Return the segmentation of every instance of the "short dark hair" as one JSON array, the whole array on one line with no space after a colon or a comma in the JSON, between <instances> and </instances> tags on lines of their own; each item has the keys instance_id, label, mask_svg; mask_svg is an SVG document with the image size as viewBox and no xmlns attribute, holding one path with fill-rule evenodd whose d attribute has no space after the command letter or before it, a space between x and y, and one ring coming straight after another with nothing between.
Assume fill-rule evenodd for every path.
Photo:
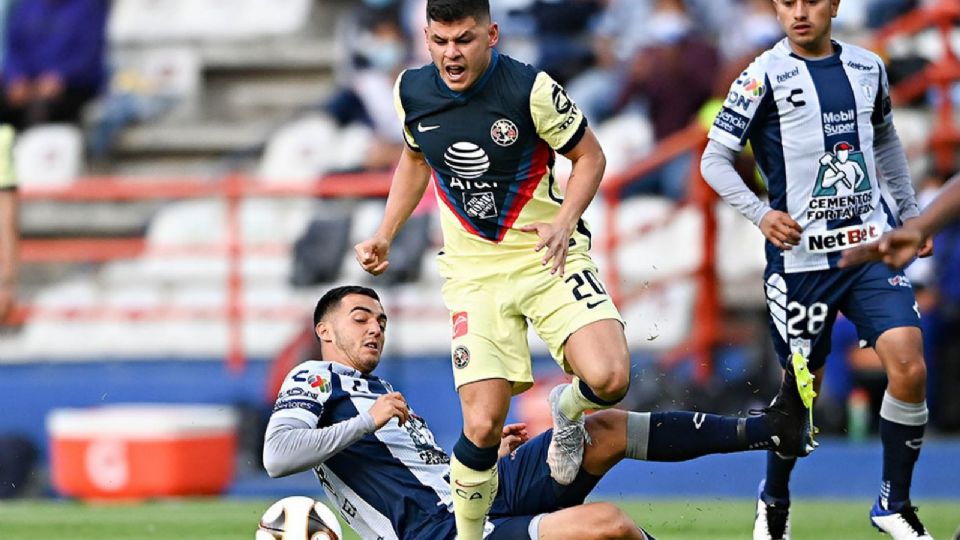
<instances>
[{"instance_id":1,"label":"short dark hair","mask_svg":"<svg viewBox=\"0 0 960 540\"><path fill-rule=\"evenodd\" d=\"M313 318L314 328L320 322L327 313L338 306L343 298L352 294L356 294L366 296L381 302L380 298L376 292L372 289L367 287L352 285L342 286L331 289L322 296L316 305Z\"/></svg>"},{"instance_id":2,"label":"short dark hair","mask_svg":"<svg viewBox=\"0 0 960 540\"><path fill-rule=\"evenodd\" d=\"M472 16L476 21L490 20L490 9L488 0L428 0L426 9L427 21L453 22L461 20Z\"/></svg>"}]
</instances>

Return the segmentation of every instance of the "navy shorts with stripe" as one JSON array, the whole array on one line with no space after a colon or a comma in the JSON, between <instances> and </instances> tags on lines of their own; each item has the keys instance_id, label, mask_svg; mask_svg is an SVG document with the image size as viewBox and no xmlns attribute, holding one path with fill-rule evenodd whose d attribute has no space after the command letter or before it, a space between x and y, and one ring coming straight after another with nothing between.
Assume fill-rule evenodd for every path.
<instances>
[{"instance_id":1,"label":"navy shorts with stripe","mask_svg":"<svg viewBox=\"0 0 960 540\"><path fill-rule=\"evenodd\" d=\"M546 460L548 447L552 436L552 428L533 438L519 447L514 454L501 458L498 463L499 479L499 492L488 515L494 526L493 532L485 540L505 540L526 539L529 524L537 515L547 513L582 504L601 478L581 470L571 485L563 486L552 480Z\"/></svg>"},{"instance_id":2,"label":"navy shorts with stripe","mask_svg":"<svg viewBox=\"0 0 960 540\"><path fill-rule=\"evenodd\" d=\"M920 317L911 283L902 272L896 272L881 263L872 263L858 267L786 274L768 268L763 279L768 307L768 317L775 349L782 365L786 366L793 351L800 350L808 357L810 370L816 370L823 366L830 351L832 327L839 310L856 326L862 346L873 347L878 337L888 329L909 326L920 327Z\"/></svg>"}]
</instances>

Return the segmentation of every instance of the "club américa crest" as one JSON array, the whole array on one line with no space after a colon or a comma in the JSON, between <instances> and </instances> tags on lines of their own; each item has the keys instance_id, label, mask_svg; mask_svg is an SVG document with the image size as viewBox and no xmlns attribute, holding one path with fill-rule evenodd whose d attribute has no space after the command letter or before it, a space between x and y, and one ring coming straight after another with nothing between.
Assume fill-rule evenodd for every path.
<instances>
[{"instance_id":1,"label":"club am\u00e9rica crest","mask_svg":"<svg viewBox=\"0 0 960 540\"><path fill-rule=\"evenodd\" d=\"M517 141L519 134L518 129L514 122L505 118L501 118L493 123L490 133L493 141L497 144L504 147L512 145Z\"/></svg>"}]
</instances>

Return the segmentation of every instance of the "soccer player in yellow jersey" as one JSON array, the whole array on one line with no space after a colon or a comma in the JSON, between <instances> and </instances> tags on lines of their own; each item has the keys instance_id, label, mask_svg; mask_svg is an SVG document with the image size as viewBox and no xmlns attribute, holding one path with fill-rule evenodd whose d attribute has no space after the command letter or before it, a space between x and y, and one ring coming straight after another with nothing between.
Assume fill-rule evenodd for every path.
<instances>
[{"instance_id":1,"label":"soccer player in yellow jersey","mask_svg":"<svg viewBox=\"0 0 960 540\"><path fill-rule=\"evenodd\" d=\"M15 288L18 260L18 200L12 164L12 150L14 135L13 129L6 125L0 125L0 322L4 321L12 308L15 297Z\"/></svg>"},{"instance_id":2,"label":"soccer player in yellow jersey","mask_svg":"<svg viewBox=\"0 0 960 540\"><path fill-rule=\"evenodd\" d=\"M358 263L374 276L387 270L390 244L421 198L432 175L436 184L444 241L438 267L446 279L442 293L452 318L452 363L464 419L463 432L454 449L450 477L459 539L481 539L483 520L497 491L496 453L511 397L533 385L526 329L531 322L561 368L576 376L572 384L557 387L549 394L555 429L547 458L553 480L568 486L579 472L585 440L583 410L610 408L622 399L629 385L629 358L621 316L608 295L589 255L590 231L580 217L596 193L605 168L605 155L578 107L549 75L497 52L498 26L490 20L488 0L428 0L424 33L434 63L400 74L395 89L395 102L407 143L395 172L382 222L375 234L355 247ZM565 195L557 187L552 168L557 151L573 162Z\"/></svg>"}]
</instances>

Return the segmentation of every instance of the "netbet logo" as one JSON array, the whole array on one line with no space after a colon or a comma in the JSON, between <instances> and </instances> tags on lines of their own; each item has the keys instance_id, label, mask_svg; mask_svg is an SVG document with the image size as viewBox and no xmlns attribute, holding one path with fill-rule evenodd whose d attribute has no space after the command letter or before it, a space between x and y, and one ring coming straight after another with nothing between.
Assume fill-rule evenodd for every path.
<instances>
[{"instance_id":1,"label":"netbet logo","mask_svg":"<svg viewBox=\"0 0 960 540\"><path fill-rule=\"evenodd\" d=\"M854 133L856 129L856 115L853 109L849 109L839 112L830 111L822 113L824 132L827 136Z\"/></svg>"},{"instance_id":2,"label":"netbet logo","mask_svg":"<svg viewBox=\"0 0 960 540\"><path fill-rule=\"evenodd\" d=\"M838 229L808 236L806 248L809 253L827 253L842 250L866 242L878 239L880 235L879 228L873 224L868 225L857 225Z\"/></svg>"}]
</instances>

